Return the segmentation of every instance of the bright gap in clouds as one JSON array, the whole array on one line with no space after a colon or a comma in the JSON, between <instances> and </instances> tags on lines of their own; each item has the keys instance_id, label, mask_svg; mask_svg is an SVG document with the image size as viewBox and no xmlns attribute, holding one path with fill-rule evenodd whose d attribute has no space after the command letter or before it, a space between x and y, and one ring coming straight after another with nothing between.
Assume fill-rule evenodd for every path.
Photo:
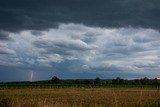
<instances>
[{"instance_id":1,"label":"bright gap in clouds","mask_svg":"<svg viewBox=\"0 0 160 107\"><path fill-rule=\"evenodd\" d=\"M159 57L160 49L160 32L153 29L135 28L130 27L128 28L110 28L90 27L80 24L75 24L71 23L69 24L59 24L59 27L50 29L47 31L40 31L30 30L22 31L19 33L9 33L10 40L6 42L1 41L0 46L0 65L2 66L15 67L23 70L23 68L38 71L38 67L44 68L48 68L53 70L53 72L63 72L58 74L62 77L66 77L65 75L72 78L72 77L76 78L73 74L80 73L94 74L103 75L108 75L112 74L113 78L117 74L122 74L126 78L132 78L131 74L135 74L143 76L150 75L153 77L159 77L160 71L160 55ZM41 71L47 71L45 69L41 69ZM77 77L82 78L84 77Z\"/></svg>"}]
</instances>

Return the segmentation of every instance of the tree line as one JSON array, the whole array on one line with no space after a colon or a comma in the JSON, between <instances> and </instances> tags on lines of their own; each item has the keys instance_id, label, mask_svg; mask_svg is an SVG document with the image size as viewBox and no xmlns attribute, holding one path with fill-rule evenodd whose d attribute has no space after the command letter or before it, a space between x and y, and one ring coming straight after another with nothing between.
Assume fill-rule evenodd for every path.
<instances>
[{"instance_id":1,"label":"tree line","mask_svg":"<svg viewBox=\"0 0 160 107\"><path fill-rule=\"evenodd\" d=\"M55 76L53 76L52 79L48 80L39 81L35 81L29 82L31 81L8 82L0 82L0 89L15 88L55 88L72 87L139 87L143 88L147 87L154 88L159 88L160 86L160 79L154 78L156 79L150 79L146 77L139 79L137 79L129 80L118 77L114 79L102 79L98 77L94 79L61 79Z\"/></svg>"},{"instance_id":2,"label":"tree line","mask_svg":"<svg viewBox=\"0 0 160 107\"><path fill-rule=\"evenodd\" d=\"M61 84L107 84L122 85L149 85L160 86L160 80L156 78L154 79L150 79L146 77L139 79L137 79L129 80L118 77L115 79L101 79L98 77L94 79L76 79L64 80L59 78L55 76L53 76L53 78L49 81L50 83Z\"/></svg>"}]
</instances>

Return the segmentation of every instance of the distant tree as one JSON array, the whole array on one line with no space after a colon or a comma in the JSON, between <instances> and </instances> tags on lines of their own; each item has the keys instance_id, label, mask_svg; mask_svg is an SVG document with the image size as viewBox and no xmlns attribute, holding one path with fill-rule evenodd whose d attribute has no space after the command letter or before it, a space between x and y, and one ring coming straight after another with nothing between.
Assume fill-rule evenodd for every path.
<instances>
[{"instance_id":1,"label":"distant tree","mask_svg":"<svg viewBox=\"0 0 160 107\"><path fill-rule=\"evenodd\" d=\"M115 78L117 79L112 79L112 84L126 84L126 81L123 79L119 77Z\"/></svg>"},{"instance_id":2,"label":"distant tree","mask_svg":"<svg viewBox=\"0 0 160 107\"><path fill-rule=\"evenodd\" d=\"M74 81L75 84L80 84L81 82L77 79L75 80Z\"/></svg>"},{"instance_id":3,"label":"distant tree","mask_svg":"<svg viewBox=\"0 0 160 107\"><path fill-rule=\"evenodd\" d=\"M85 80L81 83L86 84L92 84L92 81L85 79L87 80Z\"/></svg>"},{"instance_id":4,"label":"distant tree","mask_svg":"<svg viewBox=\"0 0 160 107\"><path fill-rule=\"evenodd\" d=\"M108 79L107 81L106 79L106 84L112 84L112 79Z\"/></svg>"},{"instance_id":5,"label":"distant tree","mask_svg":"<svg viewBox=\"0 0 160 107\"><path fill-rule=\"evenodd\" d=\"M156 78L155 77L154 82L155 87L159 88L158 87L158 79Z\"/></svg>"},{"instance_id":6,"label":"distant tree","mask_svg":"<svg viewBox=\"0 0 160 107\"><path fill-rule=\"evenodd\" d=\"M98 76L94 81L95 84L100 84L101 82L101 80Z\"/></svg>"},{"instance_id":7,"label":"distant tree","mask_svg":"<svg viewBox=\"0 0 160 107\"><path fill-rule=\"evenodd\" d=\"M116 79L116 83L119 84L121 79L122 78L118 77Z\"/></svg>"},{"instance_id":8,"label":"distant tree","mask_svg":"<svg viewBox=\"0 0 160 107\"><path fill-rule=\"evenodd\" d=\"M124 79L121 78L119 81L119 84L124 84Z\"/></svg>"},{"instance_id":9,"label":"distant tree","mask_svg":"<svg viewBox=\"0 0 160 107\"><path fill-rule=\"evenodd\" d=\"M142 85L146 85L149 84L149 79L146 77L142 78L144 79L140 79L140 81Z\"/></svg>"},{"instance_id":10,"label":"distant tree","mask_svg":"<svg viewBox=\"0 0 160 107\"><path fill-rule=\"evenodd\" d=\"M61 81L58 77L54 76L53 76L51 81L54 83L60 83Z\"/></svg>"},{"instance_id":11,"label":"distant tree","mask_svg":"<svg viewBox=\"0 0 160 107\"><path fill-rule=\"evenodd\" d=\"M139 79L134 79L136 80L132 80L131 83L133 85L141 85L141 83Z\"/></svg>"}]
</instances>

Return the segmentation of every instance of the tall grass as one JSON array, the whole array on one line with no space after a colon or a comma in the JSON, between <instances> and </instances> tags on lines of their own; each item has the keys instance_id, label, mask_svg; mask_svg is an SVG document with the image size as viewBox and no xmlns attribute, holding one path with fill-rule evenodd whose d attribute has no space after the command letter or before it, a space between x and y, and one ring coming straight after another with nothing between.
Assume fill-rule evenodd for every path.
<instances>
[{"instance_id":1,"label":"tall grass","mask_svg":"<svg viewBox=\"0 0 160 107\"><path fill-rule=\"evenodd\" d=\"M0 90L0 107L160 107L160 93L159 89L148 88L144 89L138 88L62 88L56 89L58 88L48 89L44 89L38 88L36 89L10 89Z\"/></svg>"}]
</instances>

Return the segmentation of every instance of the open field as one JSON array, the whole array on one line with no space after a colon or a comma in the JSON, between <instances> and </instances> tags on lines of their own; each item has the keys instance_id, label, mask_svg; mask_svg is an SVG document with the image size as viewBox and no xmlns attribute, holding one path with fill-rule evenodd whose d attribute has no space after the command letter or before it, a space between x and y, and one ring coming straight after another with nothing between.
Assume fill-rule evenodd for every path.
<instances>
[{"instance_id":1,"label":"open field","mask_svg":"<svg viewBox=\"0 0 160 107\"><path fill-rule=\"evenodd\" d=\"M0 107L160 107L160 90L155 88L85 88L81 87L81 88L70 87L66 88L57 88L49 89L43 88L23 89L1 89L0 92Z\"/></svg>"}]
</instances>

